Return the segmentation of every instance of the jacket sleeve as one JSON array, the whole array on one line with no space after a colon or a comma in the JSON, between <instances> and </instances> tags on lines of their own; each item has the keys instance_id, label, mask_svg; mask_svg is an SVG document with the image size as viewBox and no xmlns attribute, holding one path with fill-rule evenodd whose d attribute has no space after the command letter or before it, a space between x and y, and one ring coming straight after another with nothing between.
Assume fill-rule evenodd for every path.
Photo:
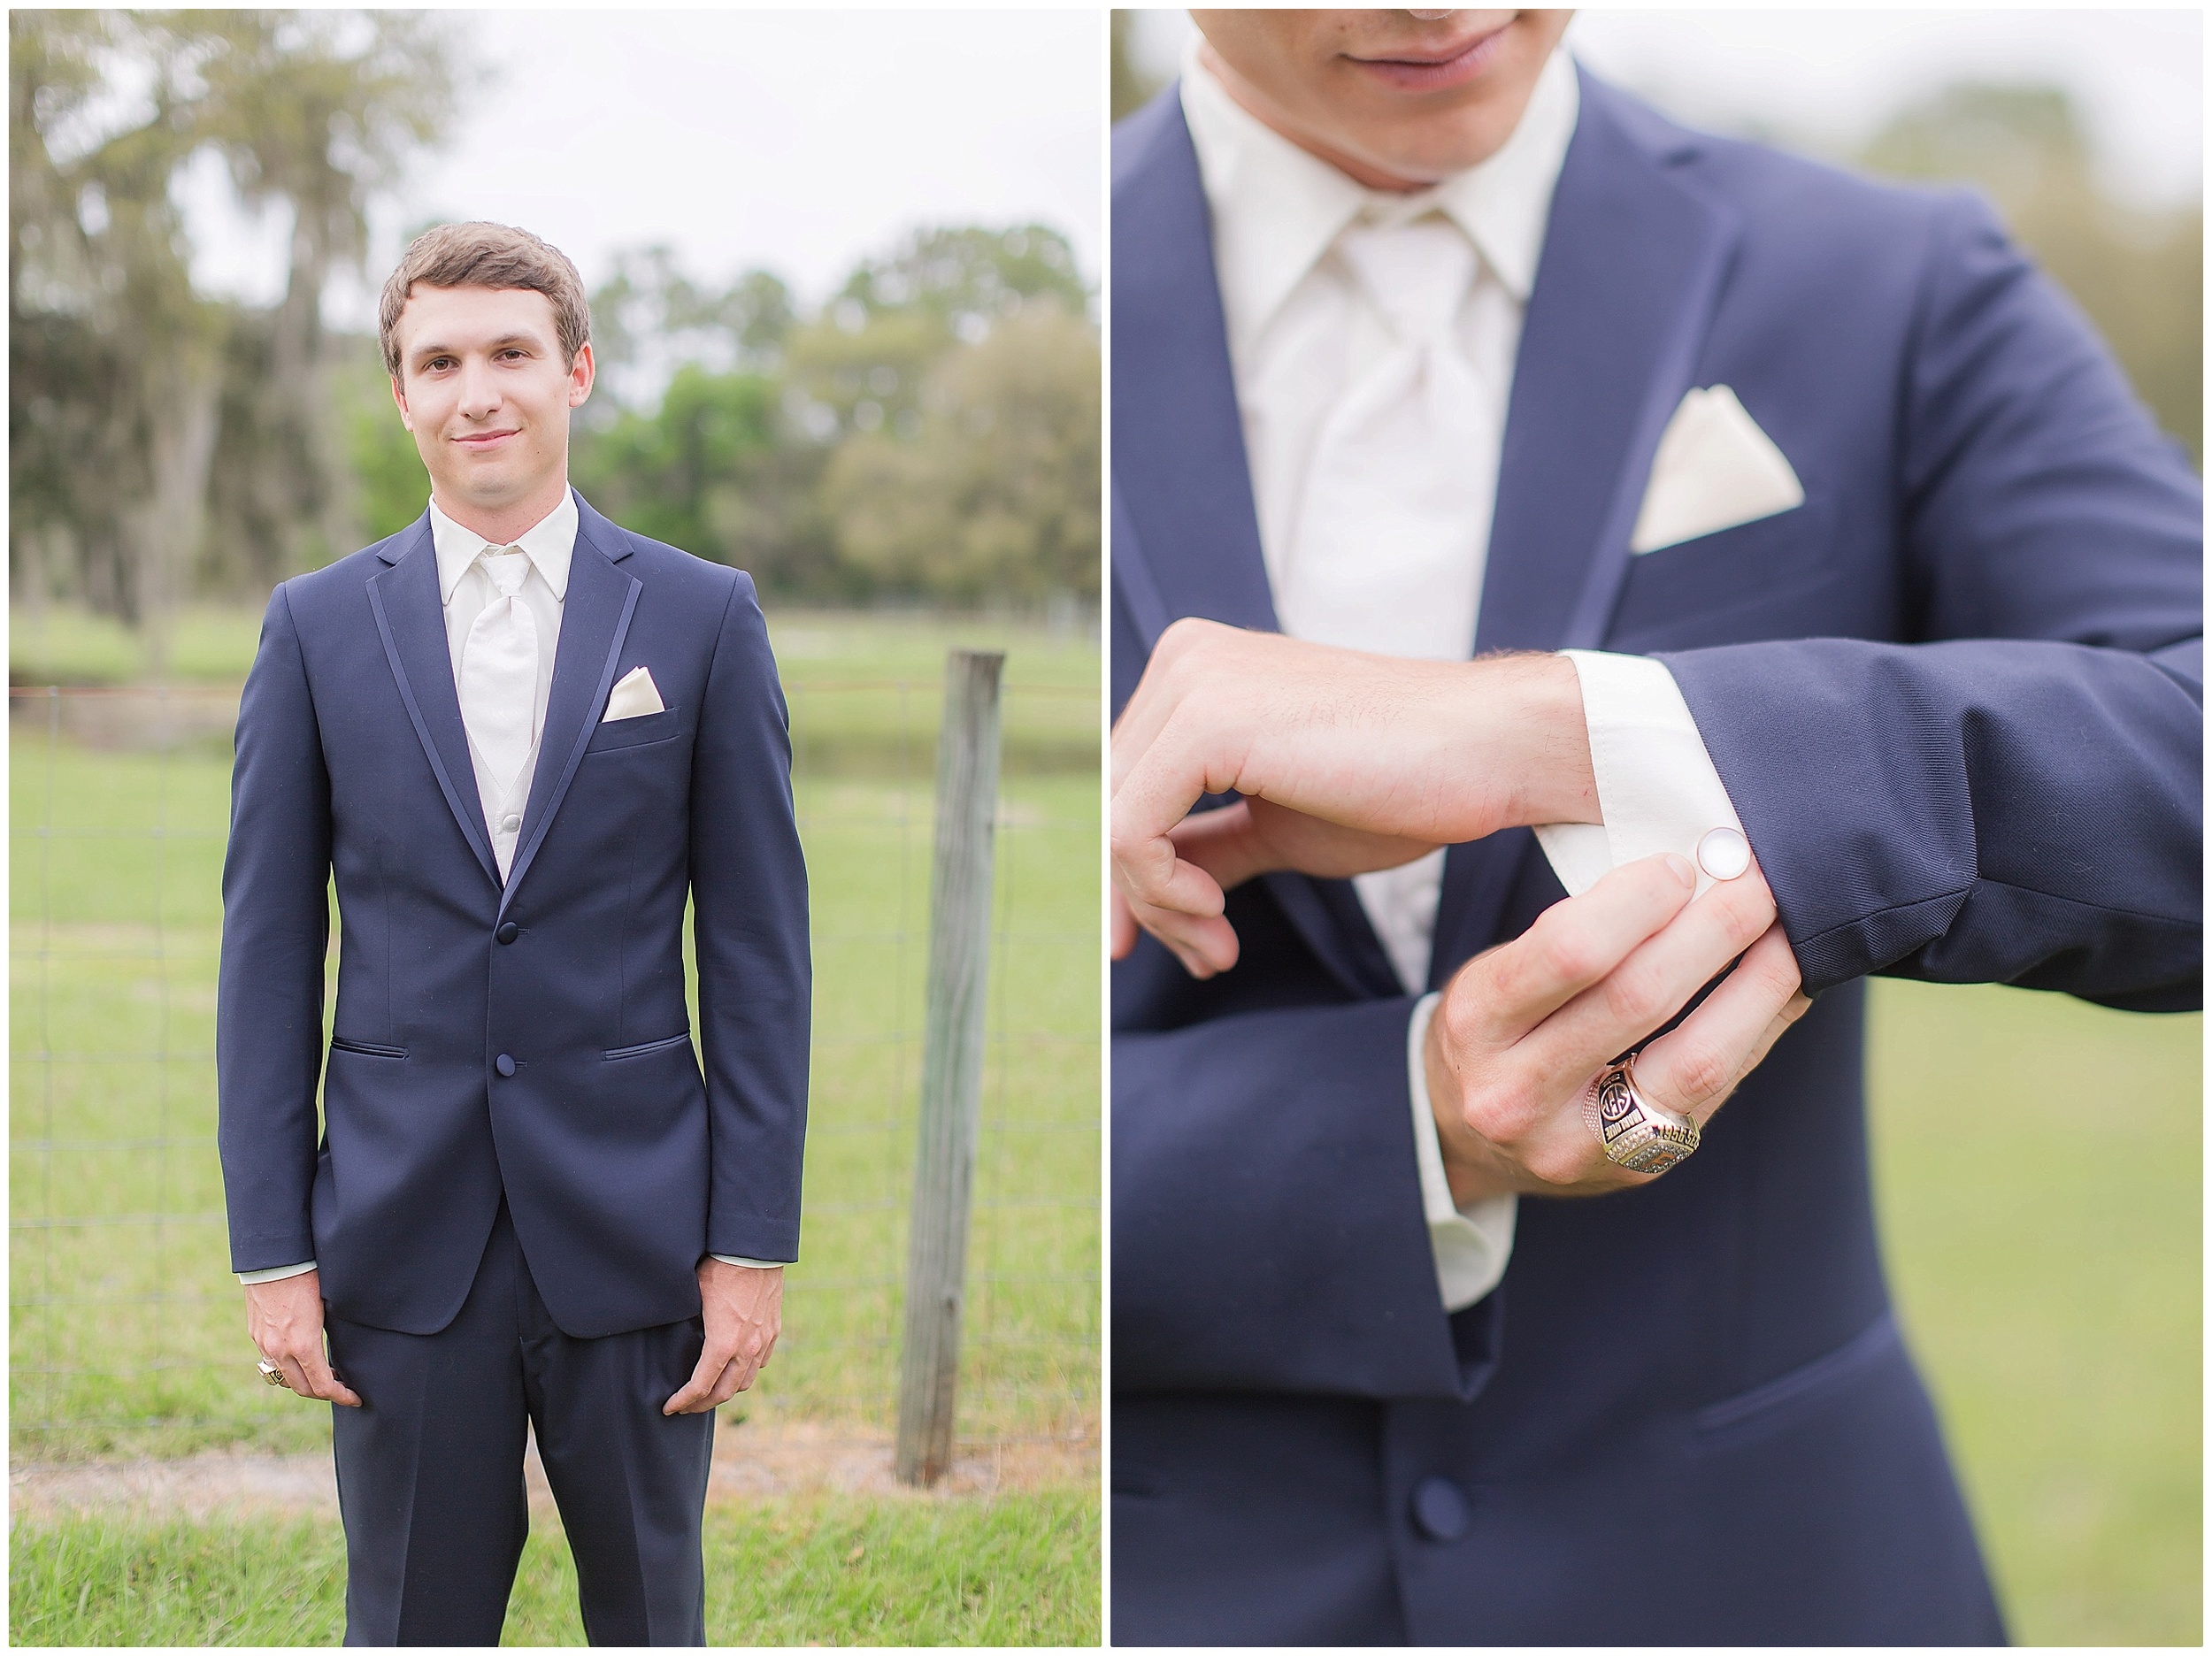
<instances>
[{"instance_id":1,"label":"jacket sleeve","mask_svg":"<svg viewBox=\"0 0 2212 1656\"><path fill-rule=\"evenodd\" d=\"M315 1257L310 1205L318 1158L318 1109L331 847L329 786L298 633L283 585L272 596L237 720L230 831L225 859L217 1033L219 1134L234 1270L244 1272L297 1263Z\"/></svg>"},{"instance_id":2,"label":"jacket sleeve","mask_svg":"<svg viewBox=\"0 0 2212 1656\"><path fill-rule=\"evenodd\" d=\"M701 707L693 758L690 842L700 1036L709 1106L711 1162L706 1252L762 1261L797 1260L810 1047L811 983L806 873L794 815L787 716L764 625L749 576L735 574Z\"/></svg>"},{"instance_id":3,"label":"jacket sleeve","mask_svg":"<svg viewBox=\"0 0 2212 1656\"><path fill-rule=\"evenodd\" d=\"M2117 1007L2162 1011L2201 1004L2201 484L2175 446L2158 433L2083 318L2010 247L1985 207L1960 196L1939 209L1902 383L1895 507L1907 566L1911 643L1831 639L1753 643L1658 655L1677 680L1773 889L1809 991L1868 973L2056 989Z\"/></svg>"},{"instance_id":4,"label":"jacket sleeve","mask_svg":"<svg viewBox=\"0 0 2212 1656\"><path fill-rule=\"evenodd\" d=\"M1503 1294L1495 1292L1461 1314L1444 1313L1423 1207L1407 1091L1405 1052L1411 998L1234 1015L1168 1031L1118 1031L1113 1041L1113 1379L1117 1391L1228 1390L1467 1400L1478 1393L1494 1369Z\"/></svg>"}]
</instances>

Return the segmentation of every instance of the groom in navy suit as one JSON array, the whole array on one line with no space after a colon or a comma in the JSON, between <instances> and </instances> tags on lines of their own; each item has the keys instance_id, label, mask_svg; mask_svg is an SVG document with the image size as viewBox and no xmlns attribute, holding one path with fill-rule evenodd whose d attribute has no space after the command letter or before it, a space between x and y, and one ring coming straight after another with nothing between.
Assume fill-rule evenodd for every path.
<instances>
[{"instance_id":1,"label":"groom in navy suit","mask_svg":"<svg viewBox=\"0 0 2212 1656\"><path fill-rule=\"evenodd\" d=\"M701 1529L716 1407L751 1384L779 1333L782 1264L797 1257L810 999L805 875L793 816L786 710L749 579L620 530L566 485L569 416L592 388L588 309L573 266L527 232L465 223L419 237L384 290L380 334L396 399L433 480L426 516L397 535L275 589L239 717L219 1006L219 1137L234 1257L266 1380L333 1404L350 1644L496 1644L528 1521L522 1463L531 1426L574 1554L586 1629L594 1644L703 1644ZM335 1019L324 1048L326 891L334 880L341 938ZM687 1009L682 927L690 905L697 967L697 1050Z\"/></svg>"},{"instance_id":2,"label":"groom in navy suit","mask_svg":"<svg viewBox=\"0 0 2212 1656\"><path fill-rule=\"evenodd\" d=\"M1113 1637L1121 1644L1912 1644L2001 1642L2004 1630L1932 1409L1892 1317L1872 1223L1861 1089L1864 976L2011 983L2147 1011L2200 1004L2200 487L2082 321L1970 196L1893 188L1676 126L1559 56L1557 12L1202 12L1182 80L1117 132L1113 171L1114 1186ZM1632 1096L1672 1130L1671 1167L1616 1159L1604 1112Z\"/></svg>"}]
</instances>

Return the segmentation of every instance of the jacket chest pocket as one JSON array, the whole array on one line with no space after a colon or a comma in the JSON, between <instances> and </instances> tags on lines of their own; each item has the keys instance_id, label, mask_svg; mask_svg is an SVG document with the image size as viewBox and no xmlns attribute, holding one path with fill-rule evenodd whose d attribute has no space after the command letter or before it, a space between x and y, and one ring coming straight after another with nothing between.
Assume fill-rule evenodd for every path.
<instances>
[{"instance_id":1,"label":"jacket chest pocket","mask_svg":"<svg viewBox=\"0 0 2212 1656\"><path fill-rule=\"evenodd\" d=\"M663 711L600 724L586 748L586 756L627 748L644 747L671 740L680 733L679 708L666 708Z\"/></svg>"},{"instance_id":2,"label":"jacket chest pocket","mask_svg":"<svg viewBox=\"0 0 2212 1656\"><path fill-rule=\"evenodd\" d=\"M1662 645L1670 648L1835 631L1834 625L1809 625L1820 602L1818 594L1838 571L1841 562L1836 541L1838 515L1832 499L1814 495L1794 509L1632 557L1605 646L1634 653Z\"/></svg>"}]
</instances>

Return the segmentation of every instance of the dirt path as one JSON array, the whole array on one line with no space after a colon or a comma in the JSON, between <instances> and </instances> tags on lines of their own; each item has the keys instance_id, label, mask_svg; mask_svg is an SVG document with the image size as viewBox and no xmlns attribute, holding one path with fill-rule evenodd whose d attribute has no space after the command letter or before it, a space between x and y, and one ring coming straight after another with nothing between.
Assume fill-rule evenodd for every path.
<instances>
[{"instance_id":1,"label":"dirt path","mask_svg":"<svg viewBox=\"0 0 2212 1656\"><path fill-rule=\"evenodd\" d=\"M941 1494L974 1495L1097 1481L1099 1461L1092 1440L1027 1441L964 1449L937 1490L925 1494L898 1484L892 1475L892 1440L807 1422L766 1426L749 1422L735 1430L718 1428L709 1502L732 1504L764 1497L828 1492L926 1500ZM11 1468L11 1517L19 1521L100 1512L156 1519L217 1517L250 1512L336 1516L335 1482L328 1453L276 1455L223 1451L171 1460L19 1464ZM551 1518L555 1508L533 1443L526 1467L534 1514Z\"/></svg>"}]
</instances>

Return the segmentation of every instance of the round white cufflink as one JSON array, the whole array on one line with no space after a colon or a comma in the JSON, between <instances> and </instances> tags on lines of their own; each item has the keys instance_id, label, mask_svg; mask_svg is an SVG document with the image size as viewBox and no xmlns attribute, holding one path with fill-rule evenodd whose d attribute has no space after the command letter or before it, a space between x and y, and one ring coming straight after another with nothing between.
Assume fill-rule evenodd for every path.
<instances>
[{"instance_id":1,"label":"round white cufflink","mask_svg":"<svg viewBox=\"0 0 2212 1656\"><path fill-rule=\"evenodd\" d=\"M1750 848L1743 834L1734 829L1724 826L1712 829L1702 837L1697 847L1696 860L1704 872L1716 880L1732 880L1747 870L1751 859Z\"/></svg>"}]
</instances>

